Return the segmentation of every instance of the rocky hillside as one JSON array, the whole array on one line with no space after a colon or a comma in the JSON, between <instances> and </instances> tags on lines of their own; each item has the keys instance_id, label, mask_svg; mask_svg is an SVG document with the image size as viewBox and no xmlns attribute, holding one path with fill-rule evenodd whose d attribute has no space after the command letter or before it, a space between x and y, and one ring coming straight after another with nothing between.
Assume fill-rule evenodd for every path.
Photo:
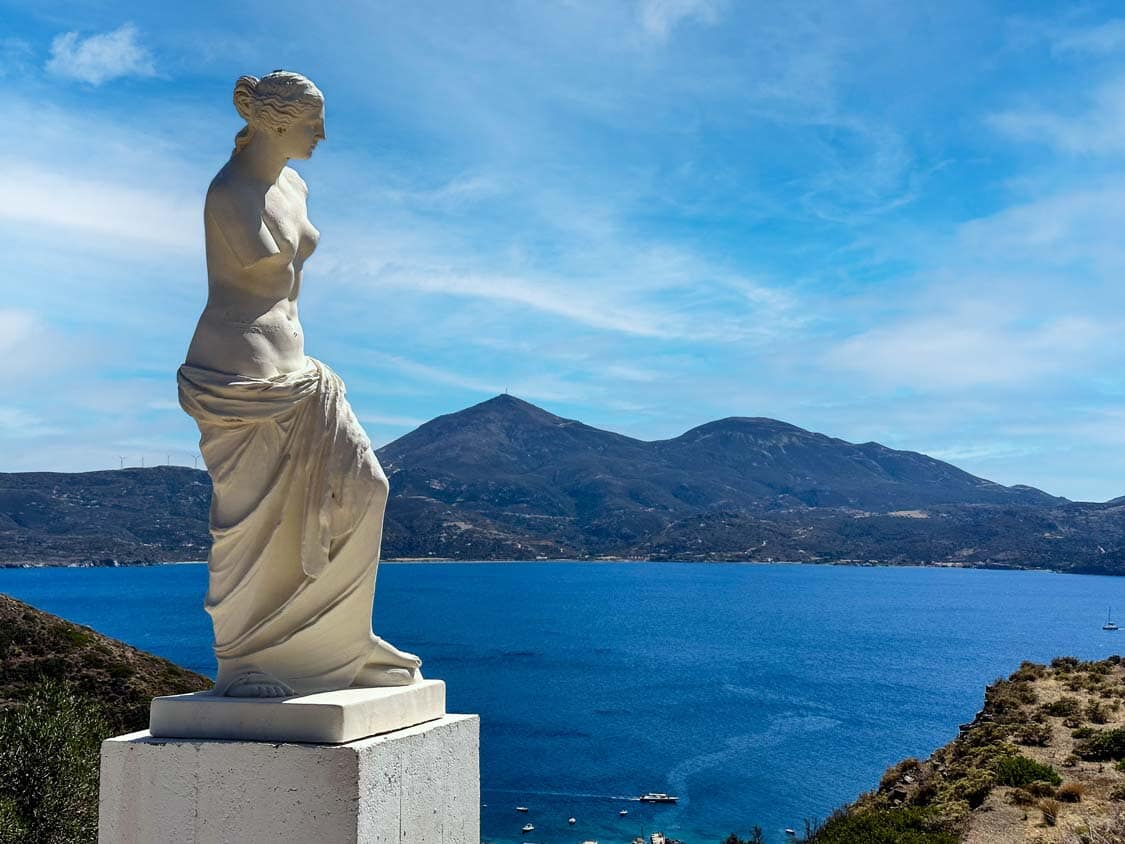
<instances>
[{"instance_id":1,"label":"rocky hillside","mask_svg":"<svg viewBox=\"0 0 1125 844\"><path fill-rule=\"evenodd\" d=\"M0 562L40 562L137 563L205 558L210 542L207 526L212 484L205 472L179 467L160 466L147 469L130 469L81 473L0 473Z\"/></svg>"},{"instance_id":2,"label":"rocky hillside","mask_svg":"<svg viewBox=\"0 0 1125 844\"><path fill-rule=\"evenodd\" d=\"M378 450L392 487L384 545L385 557L476 559L583 558L606 556L654 559L842 561L1048 567L1082 571L1125 572L1125 500L1079 505L1025 486L1005 487L921 454L890 449L876 443L854 444L766 418L734 418L708 423L667 441L644 442L559 417L506 394L436 419ZM75 474L38 473L0 474L0 562L134 563L203 558L206 554L209 483L205 473L175 466Z\"/></svg>"},{"instance_id":3,"label":"rocky hillside","mask_svg":"<svg viewBox=\"0 0 1125 844\"><path fill-rule=\"evenodd\" d=\"M17 705L45 680L64 680L77 692L104 704L106 714L112 717L112 727L119 732L147 727L149 704L153 696L202 690L212 686L210 680L167 661L100 634L89 628L66 621L5 595L0 595L0 708Z\"/></svg>"},{"instance_id":4,"label":"rocky hillside","mask_svg":"<svg viewBox=\"0 0 1125 844\"><path fill-rule=\"evenodd\" d=\"M810 844L911 841L915 844L939 844L953 840L969 844L1125 844L1125 665L1119 656L1100 662L1081 662L1072 658L1055 659L1050 666L1026 663L1007 680L999 680L986 690L984 708L955 740L924 761L908 759L887 771L877 789L861 797L855 804L837 813L809 840Z\"/></svg>"}]
</instances>

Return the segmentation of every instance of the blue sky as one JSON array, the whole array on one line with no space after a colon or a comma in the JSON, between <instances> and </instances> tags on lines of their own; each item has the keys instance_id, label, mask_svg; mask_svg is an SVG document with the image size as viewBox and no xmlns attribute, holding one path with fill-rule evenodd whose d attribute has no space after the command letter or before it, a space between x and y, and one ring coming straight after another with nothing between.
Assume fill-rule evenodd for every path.
<instances>
[{"instance_id":1,"label":"blue sky","mask_svg":"<svg viewBox=\"0 0 1125 844\"><path fill-rule=\"evenodd\" d=\"M198 433L176 404L174 376L205 298L201 206L207 183L228 156L240 123L229 98L235 77L282 67L308 74L327 95L327 141L298 168L310 186L310 215L323 237L307 268L301 306L308 352L336 368L375 444L505 390L562 415L645 439L665 438L724 415L770 416L845 439L923 451L1003 483L1026 483L1079 500L1125 495L1125 287L1125 20L1111 3L812 2L756 3L715 0L540 0L536 2L343 2L316 13L307 2L157 4L121 2L0 2L0 74L6 122L0 157L0 206L6 254L0 322L0 470L84 470L163 461L191 465Z\"/></svg>"}]
</instances>

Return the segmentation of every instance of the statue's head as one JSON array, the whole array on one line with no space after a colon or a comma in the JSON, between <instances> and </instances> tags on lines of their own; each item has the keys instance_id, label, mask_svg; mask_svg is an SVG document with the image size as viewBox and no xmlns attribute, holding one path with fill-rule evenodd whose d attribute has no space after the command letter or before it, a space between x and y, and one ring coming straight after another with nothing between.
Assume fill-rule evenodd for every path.
<instances>
[{"instance_id":1,"label":"statue's head","mask_svg":"<svg viewBox=\"0 0 1125 844\"><path fill-rule=\"evenodd\" d=\"M236 109L248 124L236 136L234 154L238 153L259 133L263 133L271 144L278 144L289 158L308 159L319 141L324 139L324 96L308 78L294 72L276 70L259 79L253 76L242 76L236 81L233 97Z\"/></svg>"}]
</instances>

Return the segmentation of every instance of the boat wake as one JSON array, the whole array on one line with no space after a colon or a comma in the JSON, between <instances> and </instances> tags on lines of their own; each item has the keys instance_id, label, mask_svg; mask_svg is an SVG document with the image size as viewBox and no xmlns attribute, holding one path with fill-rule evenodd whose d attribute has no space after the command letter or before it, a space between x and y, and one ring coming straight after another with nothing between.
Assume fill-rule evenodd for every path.
<instances>
[{"instance_id":1,"label":"boat wake","mask_svg":"<svg viewBox=\"0 0 1125 844\"><path fill-rule=\"evenodd\" d=\"M613 801L624 801L639 802L639 798L635 796L613 795L590 793L537 790L483 788L481 794L501 794L528 795L552 797L566 797L592 799L601 799Z\"/></svg>"},{"instance_id":2,"label":"boat wake","mask_svg":"<svg viewBox=\"0 0 1125 844\"><path fill-rule=\"evenodd\" d=\"M818 716L787 716L773 719L767 729L761 732L746 734L725 739L725 748L686 759L674 767L667 775L668 783L674 793L681 795L680 804L685 805L689 803L687 780L699 772L726 764L732 759L749 751L779 745L792 735L830 729L839 725L839 720Z\"/></svg>"}]
</instances>

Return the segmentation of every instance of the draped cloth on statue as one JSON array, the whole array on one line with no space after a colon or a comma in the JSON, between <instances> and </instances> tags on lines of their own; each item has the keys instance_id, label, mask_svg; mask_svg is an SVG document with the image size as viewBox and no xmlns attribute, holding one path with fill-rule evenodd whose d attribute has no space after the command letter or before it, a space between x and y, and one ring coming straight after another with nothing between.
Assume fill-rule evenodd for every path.
<instances>
[{"instance_id":1,"label":"draped cloth on statue","mask_svg":"<svg viewBox=\"0 0 1125 844\"><path fill-rule=\"evenodd\" d=\"M388 484L368 439L345 398L344 384L330 368L308 357L304 369L265 380L183 365L178 372L180 404L201 428L200 447L213 482L211 513L212 549L208 560L209 584L205 607L212 618L219 669L215 692L221 695L252 672L265 672L301 694L349 687L364 664L378 662L376 640L371 631L371 614Z\"/></svg>"}]
</instances>

